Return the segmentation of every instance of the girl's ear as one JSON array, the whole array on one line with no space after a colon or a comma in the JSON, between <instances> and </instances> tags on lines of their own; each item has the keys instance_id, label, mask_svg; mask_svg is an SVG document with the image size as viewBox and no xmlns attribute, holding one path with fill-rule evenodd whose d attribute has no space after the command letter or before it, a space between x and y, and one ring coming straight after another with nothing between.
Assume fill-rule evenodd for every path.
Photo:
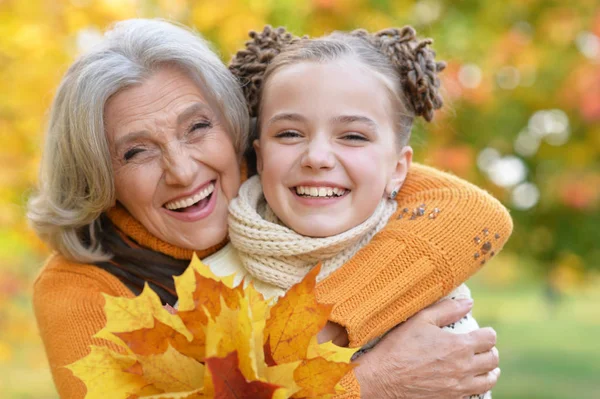
<instances>
[{"instance_id":1,"label":"girl's ear","mask_svg":"<svg viewBox=\"0 0 600 399\"><path fill-rule=\"evenodd\" d=\"M410 166L412 162L413 153L413 149L409 146L404 146L401 150L398 159L395 170L393 172L386 186L385 195L389 198L395 198L395 196L400 190L405 180Z\"/></svg>"},{"instance_id":2,"label":"girl's ear","mask_svg":"<svg viewBox=\"0 0 600 399\"><path fill-rule=\"evenodd\" d=\"M253 146L256 154L256 164L257 172L260 176L261 175L263 167L262 156L261 152L259 139L255 139L253 142Z\"/></svg>"}]
</instances>

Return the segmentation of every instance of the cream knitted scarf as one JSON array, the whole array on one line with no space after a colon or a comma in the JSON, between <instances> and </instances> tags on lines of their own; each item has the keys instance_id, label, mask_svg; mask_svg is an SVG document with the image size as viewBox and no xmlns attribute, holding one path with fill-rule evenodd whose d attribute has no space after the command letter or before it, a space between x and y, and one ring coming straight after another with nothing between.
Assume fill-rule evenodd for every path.
<instances>
[{"instance_id":1,"label":"cream knitted scarf","mask_svg":"<svg viewBox=\"0 0 600 399\"><path fill-rule=\"evenodd\" d=\"M342 265L371 240L373 236L385 226L397 207L396 201L382 200L373 214L363 223L347 231L335 236L322 238L312 238L298 234L280 222L265 201L259 176L254 176L245 182L240 189L238 197L231 201L229 208L229 234L232 245L236 248L245 269L255 278L286 290L301 280L318 262L322 262L322 268L317 278L318 282L328 276Z\"/></svg>"}]
</instances>

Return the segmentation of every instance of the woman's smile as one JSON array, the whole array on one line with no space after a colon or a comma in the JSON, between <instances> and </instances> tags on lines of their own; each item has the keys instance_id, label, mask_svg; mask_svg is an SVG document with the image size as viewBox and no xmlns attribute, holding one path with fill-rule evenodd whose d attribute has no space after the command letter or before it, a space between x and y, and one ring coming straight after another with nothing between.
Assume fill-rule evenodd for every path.
<instances>
[{"instance_id":1,"label":"woman's smile","mask_svg":"<svg viewBox=\"0 0 600 399\"><path fill-rule=\"evenodd\" d=\"M141 84L126 89L116 94L106 103L105 114L108 136L113 149L116 195L118 201L154 235L163 240L187 249L204 249L221 242L227 235L227 210L229 202L237 193L240 181L239 170L232 141L211 102L193 80L180 70L166 67L157 71Z\"/></svg>"},{"instance_id":2,"label":"woman's smile","mask_svg":"<svg viewBox=\"0 0 600 399\"><path fill-rule=\"evenodd\" d=\"M191 222L203 219L211 214L215 207L219 190L215 190L216 184L216 179L203 185L191 195L182 195L177 199L167 202L163 207L165 212L170 216L183 221Z\"/></svg>"}]
</instances>

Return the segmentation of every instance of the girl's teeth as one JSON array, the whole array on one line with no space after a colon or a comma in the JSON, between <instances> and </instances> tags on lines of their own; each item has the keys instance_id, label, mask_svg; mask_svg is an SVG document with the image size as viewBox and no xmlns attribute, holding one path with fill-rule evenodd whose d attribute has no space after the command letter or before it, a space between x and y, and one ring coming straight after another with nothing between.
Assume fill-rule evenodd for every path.
<instances>
[{"instance_id":1,"label":"girl's teeth","mask_svg":"<svg viewBox=\"0 0 600 399\"><path fill-rule=\"evenodd\" d=\"M298 195L314 197L326 197L341 196L345 193L345 189L341 189L336 187L334 188L330 187L298 186L295 189Z\"/></svg>"}]
</instances>

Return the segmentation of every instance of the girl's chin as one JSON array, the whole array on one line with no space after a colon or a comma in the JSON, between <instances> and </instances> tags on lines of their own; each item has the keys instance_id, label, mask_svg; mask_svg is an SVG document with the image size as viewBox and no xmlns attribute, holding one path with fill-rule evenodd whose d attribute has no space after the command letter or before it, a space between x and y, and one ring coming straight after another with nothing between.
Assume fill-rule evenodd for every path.
<instances>
[{"instance_id":1,"label":"girl's chin","mask_svg":"<svg viewBox=\"0 0 600 399\"><path fill-rule=\"evenodd\" d=\"M306 223L306 221L300 225L295 226L290 228L299 234L309 237L317 238L321 238L333 236L343 233L351 228L343 225L323 225L323 220L321 220L316 223Z\"/></svg>"}]
</instances>

